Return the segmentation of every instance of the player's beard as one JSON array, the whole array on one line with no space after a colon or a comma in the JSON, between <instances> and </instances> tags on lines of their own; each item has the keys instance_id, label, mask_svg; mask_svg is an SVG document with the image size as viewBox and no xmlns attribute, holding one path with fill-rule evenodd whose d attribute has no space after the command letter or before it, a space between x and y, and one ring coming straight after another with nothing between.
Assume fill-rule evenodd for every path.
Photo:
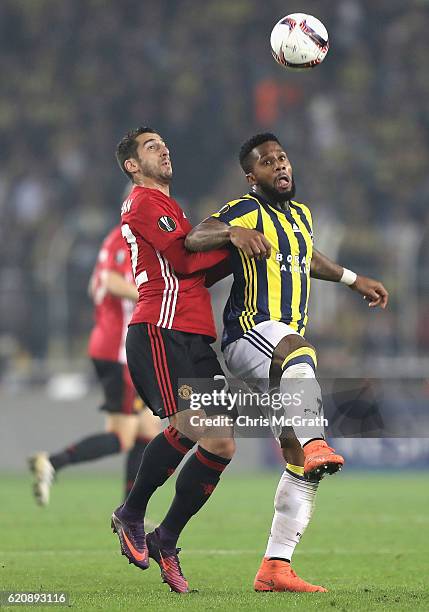
<instances>
[{"instance_id":1,"label":"player's beard","mask_svg":"<svg viewBox=\"0 0 429 612\"><path fill-rule=\"evenodd\" d=\"M141 169L143 176L147 177L155 181L166 184L170 184L173 175L172 166L161 166L146 162L141 162Z\"/></svg>"},{"instance_id":2,"label":"player's beard","mask_svg":"<svg viewBox=\"0 0 429 612\"><path fill-rule=\"evenodd\" d=\"M296 190L295 181L293 176L292 178L290 188L286 191L279 191L271 185L267 183L259 183L261 189L265 193L269 200L275 203L282 203L286 202L290 200L295 196Z\"/></svg>"}]
</instances>

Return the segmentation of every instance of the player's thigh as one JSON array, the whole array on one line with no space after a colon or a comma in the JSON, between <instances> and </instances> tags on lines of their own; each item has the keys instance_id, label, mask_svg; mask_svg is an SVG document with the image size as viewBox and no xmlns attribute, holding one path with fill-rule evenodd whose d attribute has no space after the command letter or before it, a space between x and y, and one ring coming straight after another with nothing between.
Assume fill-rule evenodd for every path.
<instances>
[{"instance_id":1,"label":"player's thigh","mask_svg":"<svg viewBox=\"0 0 429 612\"><path fill-rule=\"evenodd\" d=\"M173 417L179 410L179 400L181 396L187 397L188 388L182 381L190 381L196 377L195 370L192 361L189 357L188 334L168 329L161 328L152 324L141 323L129 327L126 344L128 365L133 382L138 393L152 412L160 418Z\"/></svg>"},{"instance_id":2,"label":"player's thigh","mask_svg":"<svg viewBox=\"0 0 429 612\"><path fill-rule=\"evenodd\" d=\"M198 441L203 437L206 428L205 419L206 416L203 410L182 410L177 412L169 417L169 423L184 436L194 442Z\"/></svg>"},{"instance_id":3,"label":"player's thigh","mask_svg":"<svg viewBox=\"0 0 429 612\"><path fill-rule=\"evenodd\" d=\"M209 342L206 337L200 335L195 337L191 343L190 352L197 378L199 382L196 386L196 391L201 393L205 392L211 394L214 399L216 395L228 389L227 378L223 370L216 353ZM226 411L221 409L227 407L219 405L220 410L219 415ZM215 405L209 412L214 415L213 411Z\"/></svg>"},{"instance_id":4,"label":"player's thigh","mask_svg":"<svg viewBox=\"0 0 429 612\"><path fill-rule=\"evenodd\" d=\"M149 439L153 439L161 430L161 423L159 417L155 416L148 408L144 407L138 415L138 426L137 435Z\"/></svg>"},{"instance_id":5,"label":"player's thigh","mask_svg":"<svg viewBox=\"0 0 429 612\"><path fill-rule=\"evenodd\" d=\"M233 453L232 427L227 424L227 420L211 425L217 415L228 417L227 400L223 406L209 402L202 405L197 403L196 398L201 398L203 393L209 399L225 388L225 376L216 354L208 341L204 336L195 334L187 334L186 358L191 365L192 377L188 378L182 376L178 383L178 393L183 402L181 407L186 408L186 398L189 397L189 409L182 409L170 418L170 423L182 433L192 440L201 442L204 438L216 439L216 442L212 443L212 453L220 449L225 452L221 456L227 456Z\"/></svg>"},{"instance_id":6,"label":"player's thigh","mask_svg":"<svg viewBox=\"0 0 429 612\"><path fill-rule=\"evenodd\" d=\"M106 424L106 429L108 432L112 432L116 434L120 440L122 450L126 451L133 447L137 435L139 424L139 417L135 414L113 414L111 413L107 415Z\"/></svg>"},{"instance_id":7,"label":"player's thigh","mask_svg":"<svg viewBox=\"0 0 429 612\"><path fill-rule=\"evenodd\" d=\"M196 375L200 377L213 378L216 376L224 376L223 370L220 364L216 353L212 347L210 341L205 336L199 335L195 335L195 337L191 339L190 348L190 357L193 362Z\"/></svg>"},{"instance_id":8,"label":"player's thigh","mask_svg":"<svg viewBox=\"0 0 429 612\"><path fill-rule=\"evenodd\" d=\"M224 351L225 360L228 368L233 376L246 382L253 388L261 392L266 392L270 387L270 371L276 348L283 339L296 338L300 341L301 336L289 326L283 323L275 321L267 321L258 324L239 339L227 346Z\"/></svg>"},{"instance_id":9,"label":"player's thigh","mask_svg":"<svg viewBox=\"0 0 429 612\"><path fill-rule=\"evenodd\" d=\"M282 348L285 340L290 347L301 346L304 341L300 335L289 326L283 323L274 321L267 321L257 325L249 331L241 338L227 346L224 352L227 367L235 377L242 380L254 391L265 394L278 388L280 376L273 378L272 373L272 367L277 355L276 351L279 344ZM292 429L287 433L282 431L281 427L273 424L272 429L273 434L282 446L285 459L291 463L296 460L300 466L301 458L301 448ZM261 399L257 414L253 414L255 407L241 406L239 410L240 414L252 414L256 417L261 413L265 418L272 419L273 415L271 404Z\"/></svg>"},{"instance_id":10,"label":"player's thigh","mask_svg":"<svg viewBox=\"0 0 429 612\"><path fill-rule=\"evenodd\" d=\"M225 403L220 401L219 392L224 391L226 387L226 378L215 352L210 344L204 336L199 336L194 339L191 353L193 358L197 375L203 381L202 390L211 394L215 400L215 394L218 401L211 406L204 408L208 418L212 420L213 425L208 425L198 443L211 453L227 458L232 458L235 451L234 433L232 423L232 412L228 409L230 405L226 394L224 395Z\"/></svg>"},{"instance_id":11,"label":"player's thigh","mask_svg":"<svg viewBox=\"0 0 429 612\"><path fill-rule=\"evenodd\" d=\"M314 347L301 336L297 334L293 334L282 338L274 349L269 374L270 382L271 386L277 386L283 373L285 360L299 349L306 348L315 353Z\"/></svg>"}]
</instances>

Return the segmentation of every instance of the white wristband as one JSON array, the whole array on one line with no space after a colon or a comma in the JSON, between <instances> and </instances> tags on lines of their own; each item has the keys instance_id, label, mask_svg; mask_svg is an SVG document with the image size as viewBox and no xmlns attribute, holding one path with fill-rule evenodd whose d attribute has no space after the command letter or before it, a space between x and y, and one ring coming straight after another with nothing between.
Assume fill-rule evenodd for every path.
<instances>
[{"instance_id":1,"label":"white wristband","mask_svg":"<svg viewBox=\"0 0 429 612\"><path fill-rule=\"evenodd\" d=\"M356 280L357 278L357 274L349 269L343 268L343 273L340 282L345 284L349 286L353 284Z\"/></svg>"}]
</instances>

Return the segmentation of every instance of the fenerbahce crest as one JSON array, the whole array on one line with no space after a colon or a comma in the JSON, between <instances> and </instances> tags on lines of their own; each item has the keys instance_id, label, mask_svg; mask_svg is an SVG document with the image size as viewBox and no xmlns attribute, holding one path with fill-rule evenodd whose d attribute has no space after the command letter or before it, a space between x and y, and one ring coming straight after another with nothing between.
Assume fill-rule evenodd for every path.
<instances>
[{"instance_id":1,"label":"fenerbahce crest","mask_svg":"<svg viewBox=\"0 0 429 612\"><path fill-rule=\"evenodd\" d=\"M162 230L168 232L173 232L176 228L176 222L171 217L167 216L163 216L159 218L158 223L158 227Z\"/></svg>"}]
</instances>

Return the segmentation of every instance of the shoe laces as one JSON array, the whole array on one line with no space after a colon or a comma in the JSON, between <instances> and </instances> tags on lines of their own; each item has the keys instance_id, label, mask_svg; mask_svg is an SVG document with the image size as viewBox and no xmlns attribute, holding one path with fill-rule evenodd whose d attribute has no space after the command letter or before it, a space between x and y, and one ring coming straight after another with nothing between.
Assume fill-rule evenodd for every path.
<instances>
[{"instance_id":1,"label":"shoe laces","mask_svg":"<svg viewBox=\"0 0 429 612\"><path fill-rule=\"evenodd\" d=\"M145 536L144 525L143 521L138 521L140 522L133 523L132 526L132 534L136 543L137 547L142 549L145 545Z\"/></svg>"},{"instance_id":2,"label":"shoe laces","mask_svg":"<svg viewBox=\"0 0 429 612\"><path fill-rule=\"evenodd\" d=\"M183 574L180 564L179 558L178 555L181 549L177 547L176 552L174 557L177 564L177 568L181 576L184 577Z\"/></svg>"},{"instance_id":3,"label":"shoe laces","mask_svg":"<svg viewBox=\"0 0 429 612\"><path fill-rule=\"evenodd\" d=\"M298 578L297 574L296 574L289 563L286 564L280 571L291 576L295 578Z\"/></svg>"},{"instance_id":4,"label":"shoe laces","mask_svg":"<svg viewBox=\"0 0 429 612\"><path fill-rule=\"evenodd\" d=\"M326 443L323 443L323 441L319 441L321 442L315 447L314 452L317 452L323 449L323 450L333 452L335 452L333 448L329 447Z\"/></svg>"}]
</instances>

